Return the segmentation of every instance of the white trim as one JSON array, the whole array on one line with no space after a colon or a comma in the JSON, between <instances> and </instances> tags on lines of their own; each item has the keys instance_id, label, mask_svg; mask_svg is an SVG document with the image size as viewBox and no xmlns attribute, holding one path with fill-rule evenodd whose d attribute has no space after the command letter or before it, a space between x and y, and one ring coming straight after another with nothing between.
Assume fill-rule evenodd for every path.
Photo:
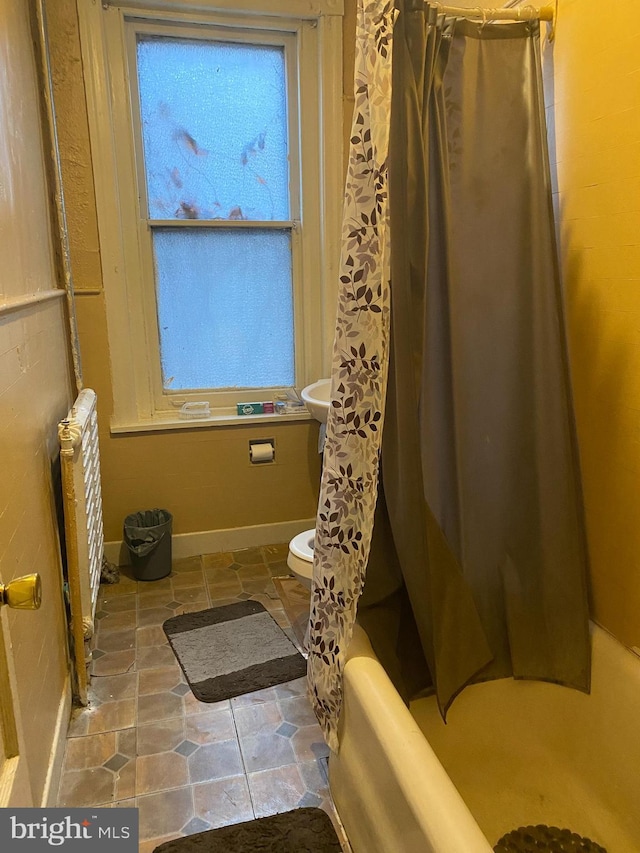
<instances>
[{"instance_id":1,"label":"white trim","mask_svg":"<svg viewBox=\"0 0 640 853\"><path fill-rule=\"evenodd\" d=\"M58 792L66 744L66 740L71 712L71 700L72 696L70 674L67 673L62 696L59 705L45 783L41 801L41 808L57 806Z\"/></svg>"},{"instance_id":2,"label":"white trim","mask_svg":"<svg viewBox=\"0 0 640 853\"><path fill-rule=\"evenodd\" d=\"M344 178L342 157L343 145L341 133L337 152L335 148L335 128L343 127L343 107L342 18L326 16L319 19L319 32L320 48L325 57L322 66L322 76L319 83L323 96L323 119L321 123L320 156L322 172L320 181L321 193L320 201L322 268L322 299L321 314L322 330L321 377L330 376L338 294ZM315 377L309 377L307 381L316 381Z\"/></svg>"},{"instance_id":3,"label":"white trim","mask_svg":"<svg viewBox=\"0 0 640 853\"><path fill-rule=\"evenodd\" d=\"M217 13L227 11L235 12L238 8L238 0L129 0L125 4L118 0L102 0L103 7L124 5L129 9L155 10L159 7L166 11L180 13ZM343 0L306 0L303 8L295 12L295 17L311 19L327 15L343 16L344 12ZM242 10L254 14L265 14L288 17L292 16L292 0L242 0Z\"/></svg>"},{"instance_id":4,"label":"white trim","mask_svg":"<svg viewBox=\"0 0 640 853\"><path fill-rule=\"evenodd\" d=\"M255 415L219 414L205 418L181 419L176 416L159 416L153 419L146 420L140 420L112 425L110 430L111 434L123 434L141 432L153 432L173 430L212 428L222 426L264 425L269 424L279 425L291 422L311 421L315 420L305 407L298 412L294 412L282 415L277 414Z\"/></svg>"},{"instance_id":5,"label":"white trim","mask_svg":"<svg viewBox=\"0 0 640 853\"><path fill-rule=\"evenodd\" d=\"M315 517L304 519L234 528L177 534L172 535L172 554L175 559L225 551L230 551L290 541L297 534L315 526ZM105 542L104 553L109 561L118 565L128 565L128 550L122 541Z\"/></svg>"}]
</instances>

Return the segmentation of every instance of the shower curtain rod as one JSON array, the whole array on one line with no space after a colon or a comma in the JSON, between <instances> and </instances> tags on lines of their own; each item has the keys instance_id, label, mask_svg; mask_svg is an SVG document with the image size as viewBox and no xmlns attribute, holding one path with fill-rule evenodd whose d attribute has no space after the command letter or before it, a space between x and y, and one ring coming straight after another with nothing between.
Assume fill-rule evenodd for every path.
<instances>
[{"instance_id":1,"label":"shower curtain rod","mask_svg":"<svg viewBox=\"0 0 640 853\"><path fill-rule=\"evenodd\" d=\"M436 7L440 13L455 17L478 18L484 21L491 21L502 20L519 21L537 20L553 22L554 16L554 9L550 5L539 8L528 6L514 8L486 9L481 7L463 8L435 3Z\"/></svg>"}]
</instances>

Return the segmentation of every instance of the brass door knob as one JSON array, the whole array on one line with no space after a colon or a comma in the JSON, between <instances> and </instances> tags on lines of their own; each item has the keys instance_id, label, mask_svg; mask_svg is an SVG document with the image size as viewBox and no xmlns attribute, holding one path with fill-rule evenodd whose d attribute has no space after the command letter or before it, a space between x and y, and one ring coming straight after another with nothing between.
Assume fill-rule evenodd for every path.
<instances>
[{"instance_id":1,"label":"brass door knob","mask_svg":"<svg viewBox=\"0 0 640 853\"><path fill-rule=\"evenodd\" d=\"M6 605L15 609L34 610L39 608L41 604L41 581L39 573L34 573L13 580L6 585L0 583L0 605Z\"/></svg>"}]
</instances>

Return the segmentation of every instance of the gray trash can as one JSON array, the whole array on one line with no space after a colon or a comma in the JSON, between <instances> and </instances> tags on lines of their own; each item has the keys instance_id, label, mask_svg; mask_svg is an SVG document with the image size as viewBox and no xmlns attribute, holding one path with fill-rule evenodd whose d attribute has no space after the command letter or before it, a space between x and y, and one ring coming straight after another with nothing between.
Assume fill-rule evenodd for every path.
<instances>
[{"instance_id":1,"label":"gray trash can","mask_svg":"<svg viewBox=\"0 0 640 853\"><path fill-rule=\"evenodd\" d=\"M169 575L171 571L172 557L172 514L163 509L154 509L131 514L126 517L124 523L124 541L129 551L134 576L137 580L146 581L158 580Z\"/></svg>"}]
</instances>

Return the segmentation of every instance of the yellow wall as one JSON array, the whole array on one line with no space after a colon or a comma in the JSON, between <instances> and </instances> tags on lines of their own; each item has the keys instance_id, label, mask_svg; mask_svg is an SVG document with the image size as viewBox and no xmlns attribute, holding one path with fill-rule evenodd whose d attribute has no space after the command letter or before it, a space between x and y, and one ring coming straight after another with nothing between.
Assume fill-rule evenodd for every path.
<instances>
[{"instance_id":1,"label":"yellow wall","mask_svg":"<svg viewBox=\"0 0 640 853\"><path fill-rule=\"evenodd\" d=\"M109 366L109 355L93 184L93 165L90 151L75 0L46 0L62 163L85 384L98 392L106 540L121 539L123 517L133 511L162 505L174 513L174 533L224 529L315 517L319 479L319 458L317 452L318 424L311 422L180 431L149 435L111 436L108 431L112 405ZM250 466L248 462L248 440L263 437L275 437L278 461L272 466ZM347 0L350 13L345 19L347 62L352 61L355 0ZM345 72L345 134L351 118L353 81L351 69Z\"/></svg>"},{"instance_id":2,"label":"yellow wall","mask_svg":"<svg viewBox=\"0 0 640 853\"><path fill-rule=\"evenodd\" d=\"M594 618L628 645L640 645L640 26L636 0L618 0L609 18L601 0L560 0L556 42L544 51L552 157L557 175L556 206L559 214L561 258L566 300L569 342L591 564Z\"/></svg>"},{"instance_id":3,"label":"yellow wall","mask_svg":"<svg viewBox=\"0 0 640 853\"><path fill-rule=\"evenodd\" d=\"M58 454L56 422L66 415L72 400L64 300L58 297L20 307L20 297L56 288L38 106L38 93L27 3L0 0L0 457L3 469L0 478L0 580L5 583L23 574L38 571L42 579L42 609L33 613L2 608L2 623L9 636L17 677L18 705L24 733L31 788L36 805L41 802L55 731L57 711L64 695L67 669L66 636L59 551L51 477L51 462Z\"/></svg>"}]
</instances>

